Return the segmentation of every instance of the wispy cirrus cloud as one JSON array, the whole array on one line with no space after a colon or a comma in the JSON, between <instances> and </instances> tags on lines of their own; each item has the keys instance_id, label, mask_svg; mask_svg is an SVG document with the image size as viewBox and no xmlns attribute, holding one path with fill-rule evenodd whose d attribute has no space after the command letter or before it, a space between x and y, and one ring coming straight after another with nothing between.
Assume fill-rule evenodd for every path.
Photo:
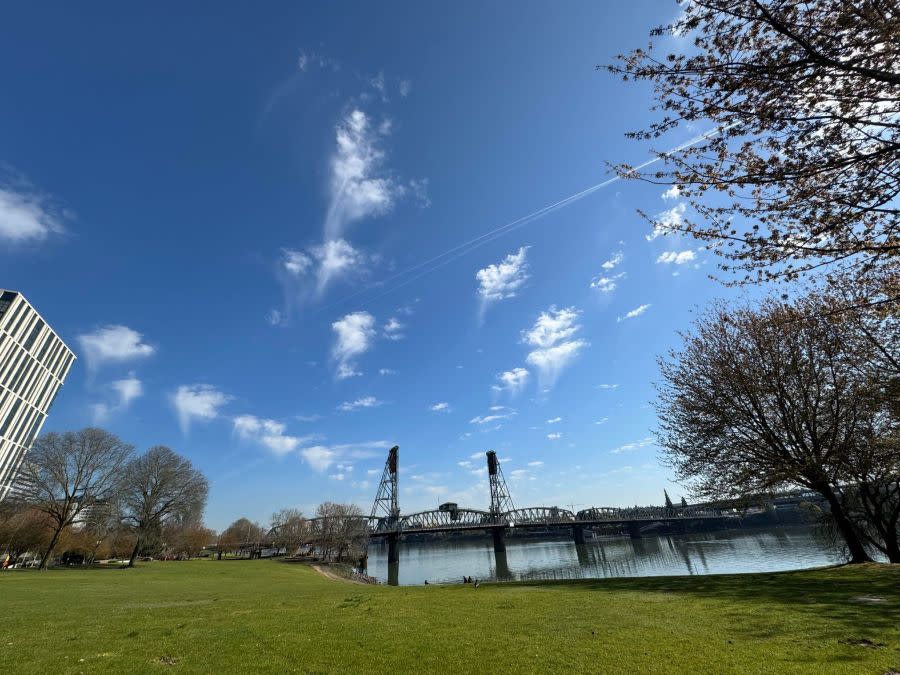
<instances>
[{"instance_id":1,"label":"wispy cirrus cloud","mask_svg":"<svg viewBox=\"0 0 900 675\"><path fill-rule=\"evenodd\" d=\"M231 401L233 397L220 391L210 384L196 384L194 385L181 385L171 396L171 400L176 412L182 432L187 434L193 421L199 420L203 421L217 418L221 408Z\"/></svg>"},{"instance_id":2,"label":"wispy cirrus cloud","mask_svg":"<svg viewBox=\"0 0 900 675\"><path fill-rule=\"evenodd\" d=\"M619 454L631 452L653 444L654 440L652 437L646 437L637 441L619 446L610 450L610 453L615 454Z\"/></svg>"},{"instance_id":3,"label":"wispy cirrus cloud","mask_svg":"<svg viewBox=\"0 0 900 675\"><path fill-rule=\"evenodd\" d=\"M375 325L375 318L367 312L363 311L351 313L332 323L332 329L335 335L335 340L332 350L332 357L337 363L336 378L344 379L362 374L355 370L355 359L369 350L376 336Z\"/></svg>"},{"instance_id":4,"label":"wispy cirrus cloud","mask_svg":"<svg viewBox=\"0 0 900 675\"><path fill-rule=\"evenodd\" d=\"M0 240L10 244L23 244L43 241L55 234L63 233L67 212L54 204L54 200L42 193L21 175L7 169L3 172L10 175L0 176Z\"/></svg>"},{"instance_id":5,"label":"wispy cirrus cloud","mask_svg":"<svg viewBox=\"0 0 900 675\"><path fill-rule=\"evenodd\" d=\"M344 412L351 412L360 409L377 407L384 403L373 396L365 396L352 401L348 401L344 402L338 406L338 410Z\"/></svg>"},{"instance_id":6,"label":"wispy cirrus cloud","mask_svg":"<svg viewBox=\"0 0 900 675\"><path fill-rule=\"evenodd\" d=\"M644 314L651 306L651 304L643 304L632 310L628 312L624 316L620 316L617 318L617 322L621 322L630 319L635 318Z\"/></svg>"},{"instance_id":7,"label":"wispy cirrus cloud","mask_svg":"<svg viewBox=\"0 0 900 675\"><path fill-rule=\"evenodd\" d=\"M114 414L126 410L134 400L143 395L143 383L131 372L128 377L111 382L108 387L115 399L110 402L100 402L91 405L94 421L98 424L105 422Z\"/></svg>"},{"instance_id":8,"label":"wispy cirrus cloud","mask_svg":"<svg viewBox=\"0 0 900 675\"><path fill-rule=\"evenodd\" d=\"M572 363L588 344L585 340L573 337L581 328L578 319L580 312L573 307L558 309L552 305L549 310L541 313L532 328L523 332L523 341L534 348L526 357L526 362L537 369L542 388L552 387L563 370Z\"/></svg>"},{"instance_id":9,"label":"wispy cirrus cloud","mask_svg":"<svg viewBox=\"0 0 900 675\"><path fill-rule=\"evenodd\" d=\"M500 384L492 385L493 390L497 392L508 391L513 397L522 392L526 386L529 379L529 370L519 367L511 370L498 373L496 377Z\"/></svg>"},{"instance_id":10,"label":"wispy cirrus cloud","mask_svg":"<svg viewBox=\"0 0 900 675\"><path fill-rule=\"evenodd\" d=\"M338 238L348 224L366 217L383 215L390 211L400 197L407 193L409 186L402 184L388 171L384 169L386 154L384 147L384 138L391 132L390 125L374 125L367 113L357 108L348 112L335 127L336 148L330 160L330 201L324 224L324 237L326 241Z\"/></svg>"},{"instance_id":11,"label":"wispy cirrus cloud","mask_svg":"<svg viewBox=\"0 0 900 675\"><path fill-rule=\"evenodd\" d=\"M429 407L432 412L438 412L447 413L451 412L451 408L448 402L438 402Z\"/></svg>"},{"instance_id":12,"label":"wispy cirrus cloud","mask_svg":"<svg viewBox=\"0 0 900 675\"><path fill-rule=\"evenodd\" d=\"M299 437L286 434L286 424L274 420L262 418L248 414L235 416L232 420L234 432L243 439L259 443L278 455L285 455L294 451L303 443L311 439L311 436Z\"/></svg>"}]
</instances>

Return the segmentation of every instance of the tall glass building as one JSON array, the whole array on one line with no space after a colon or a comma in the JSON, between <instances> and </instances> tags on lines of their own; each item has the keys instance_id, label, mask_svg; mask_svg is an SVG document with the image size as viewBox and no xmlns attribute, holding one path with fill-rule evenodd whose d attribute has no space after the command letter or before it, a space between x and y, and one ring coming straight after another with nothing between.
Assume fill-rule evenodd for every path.
<instances>
[{"instance_id":1,"label":"tall glass building","mask_svg":"<svg viewBox=\"0 0 900 675\"><path fill-rule=\"evenodd\" d=\"M74 354L47 324L21 293L0 289L0 502L7 496L19 468L28 450L39 432L75 358Z\"/></svg>"}]
</instances>

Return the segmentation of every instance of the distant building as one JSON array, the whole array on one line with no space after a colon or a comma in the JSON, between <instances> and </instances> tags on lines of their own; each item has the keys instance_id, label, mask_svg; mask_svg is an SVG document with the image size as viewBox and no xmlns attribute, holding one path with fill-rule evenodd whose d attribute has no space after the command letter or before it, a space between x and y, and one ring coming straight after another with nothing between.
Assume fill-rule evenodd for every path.
<instances>
[{"instance_id":1,"label":"distant building","mask_svg":"<svg viewBox=\"0 0 900 675\"><path fill-rule=\"evenodd\" d=\"M39 432L75 358L74 354L47 324L21 293L0 289L0 502L6 497L25 456Z\"/></svg>"}]
</instances>

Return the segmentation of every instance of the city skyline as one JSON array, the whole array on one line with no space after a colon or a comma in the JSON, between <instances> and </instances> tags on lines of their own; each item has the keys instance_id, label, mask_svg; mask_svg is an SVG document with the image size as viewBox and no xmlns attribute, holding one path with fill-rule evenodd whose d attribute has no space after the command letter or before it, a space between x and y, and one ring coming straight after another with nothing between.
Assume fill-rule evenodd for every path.
<instances>
[{"instance_id":1,"label":"city skyline","mask_svg":"<svg viewBox=\"0 0 900 675\"><path fill-rule=\"evenodd\" d=\"M2 55L21 62L0 108L0 282L29 296L81 357L44 431L103 426L141 449L164 444L189 457L211 480L208 525L220 530L240 515L263 521L282 506L310 510L325 499L371 505L388 448L400 445L402 511L424 510L446 500L481 509L488 501L485 451L496 450L516 503L584 507L660 503L665 488L674 499L687 494L660 463L653 439L655 358L677 344L696 307L742 294L708 278L717 272L715 256L694 240L664 232L691 211L676 188L616 179L608 164L642 164L712 129L684 129L647 145L623 136L652 120L650 92L594 69L647 38L650 28L678 17L677 4L661 1L636 8L574 3L554 10L524 2L514 15L489 8L362 7L348 16L333 8L298 8L248 21L230 7L214 18L107 12L93 17L62 7L39 42L30 7L14 8L23 31L0 48ZM366 30L375 21L386 26L377 38Z\"/></svg>"}]
</instances>

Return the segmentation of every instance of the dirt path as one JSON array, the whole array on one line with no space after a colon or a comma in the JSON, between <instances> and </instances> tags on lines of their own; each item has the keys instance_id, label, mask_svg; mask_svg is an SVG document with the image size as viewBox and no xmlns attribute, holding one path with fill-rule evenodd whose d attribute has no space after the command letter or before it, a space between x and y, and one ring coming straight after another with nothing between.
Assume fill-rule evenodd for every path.
<instances>
[{"instance_id":1,"label":"dirt path","mask_svg":"<svg viewBox=\"0 0 900 675\"><path fill-rule=\"evenodd\" d=\"M368 585L361 581L338 575L318 565L311 565L312 568L322 575L332 580L359 585Z\"/></svg>"}]
</instances>

